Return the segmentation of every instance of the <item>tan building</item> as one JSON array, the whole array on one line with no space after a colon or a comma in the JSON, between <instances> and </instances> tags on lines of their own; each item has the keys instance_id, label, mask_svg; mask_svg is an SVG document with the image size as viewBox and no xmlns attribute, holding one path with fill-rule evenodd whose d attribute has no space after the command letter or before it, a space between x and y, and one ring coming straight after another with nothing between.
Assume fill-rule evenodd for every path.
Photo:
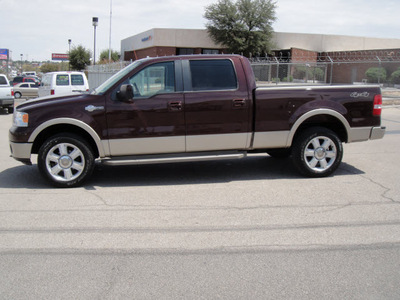
<instances>
[{"instance_id":1,"label":"tan building","mask_svg":"<svg viewBox=\"0 0 400 300\"><path fill-rule=\"evenodd\" d=\"M188 54L212 54L226 52L224 46L214 43L205 29L164 29L156 28L127 38L121 41L121 54L124 60L134 60L149 56L179 55ZM275 52L286 51L293 49L299 49L319 53L351 51L366 51L386 49L400 49L400 39L389 39L362 37L334 35L291 33L275 32L274 36Z\"/></svg>"},{"instance_id":2,"label":"tan building","mask_svg":"<svg viewBox=\"0 0 400 300\"><path fill-rule=\"evenodd\" d=\"M326 62L325 73L326 71L325 81L332 83L351 83L365 80L365 73L368 68L382 66L390 73L396 70L400 65L400 39L389 39L351 36L316 34L290 33L275 32L273 37L274 49L274 55L268 59L272 61L284 57L286 63L305 63L315 65L322 62ZM124 61L134 60L147 57L193 54L215 54L228 53L224 45L217 44L212 40L205 29L163 29L155 28L125 39L121 41L121 55ZM279 72L279 79L292 75L293 71L287 68L286 74ZM336 63L334 68L328 63ZM280 65L281 69L286 67ZM359 65L361 61L365 63Z\"/></svg>"}]
</instances>

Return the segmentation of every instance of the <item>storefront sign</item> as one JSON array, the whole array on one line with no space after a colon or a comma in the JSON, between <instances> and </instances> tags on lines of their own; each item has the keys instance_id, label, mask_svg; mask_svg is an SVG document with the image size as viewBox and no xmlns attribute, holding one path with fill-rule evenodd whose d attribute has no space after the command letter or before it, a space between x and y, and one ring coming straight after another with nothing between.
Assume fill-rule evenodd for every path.
<instances>
[{"instance_id":1,"label":"storefront sign","mask_svg":"<svg viewBox=\"0 0 400 300\"><path fill-rule=\"evenodd\" d=\"M144 42L152 40L152 36L151 35L146 37L145 37L140 40L143 42Z\"/></svg>"},{"instance_id":2,"label":"storefront sign","mask_svg":"<svg viewBox=\"0 0 400 300\"><path fill-rule=\"evenodd\" d=\"M52 53L52 60L57 60L64 61L69 60L69 55L67 54Z\"/></svg>"}]
</instances>

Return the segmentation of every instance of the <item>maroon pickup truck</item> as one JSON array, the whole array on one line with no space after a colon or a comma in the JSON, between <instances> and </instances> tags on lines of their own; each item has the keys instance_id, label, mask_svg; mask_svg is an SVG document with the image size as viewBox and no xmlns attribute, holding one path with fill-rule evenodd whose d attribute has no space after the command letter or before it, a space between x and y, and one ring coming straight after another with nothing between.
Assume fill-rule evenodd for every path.
<instances>
[{"instance_id":1,"label":"maroon pickup truck","mask_svg":"<svg viewBox=\"0 0 400 300\"><path fill-rule=\"evenodd\" d=\"M70 187L79 185L92 174L96 160L108 165L163 163L242 158L248 154L264 152L274 157L292 157L294 166L304 175L314 177L328 176L335 171L341 162L343 153L342 142L348 143L383 138L386 129L381 124L382 97L379 86L296 86L256 88L255 78L248 60L238 55L199 56L195 55L141 59L136 61L109 79L89 94L42 98L26 102L16 108L9 136L12 156L23 163L31 164L31 154L38 154L38 166L41 174L53 184L60 187Z\"/></svg>"}]
</instances>

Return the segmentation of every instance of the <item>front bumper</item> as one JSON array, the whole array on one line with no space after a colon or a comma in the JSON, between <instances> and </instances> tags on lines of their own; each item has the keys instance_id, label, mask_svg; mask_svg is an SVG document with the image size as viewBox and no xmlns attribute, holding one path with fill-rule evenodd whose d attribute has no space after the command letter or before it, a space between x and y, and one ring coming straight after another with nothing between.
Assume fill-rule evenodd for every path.
<instances>
[{"instance_id":1,"label":"front bumper","mask_svg":"<svg viewBox=\"0 0 400 300\"><path fill-rule=\"evenodd\" d=\"M31 157L32 143L18 143L10 142L10 144L11 156L18 161L28 165L31 165Z\"/></svg>"}]
</instances>

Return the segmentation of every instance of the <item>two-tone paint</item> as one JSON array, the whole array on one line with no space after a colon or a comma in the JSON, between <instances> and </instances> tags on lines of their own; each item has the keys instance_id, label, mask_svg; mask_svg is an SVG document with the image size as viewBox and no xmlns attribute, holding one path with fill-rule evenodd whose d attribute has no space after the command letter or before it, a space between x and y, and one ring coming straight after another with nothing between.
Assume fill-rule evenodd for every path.
<instances>
[{"instance_id":1,"label":"two-tone paint","mask_svg":"<svg viewBox=\"0 0 400 300\"><path fill-rule=\"evenodd\" d=\"M247 59L236 55L226 55L204 56L181 56L146 59L136 63L136 67L101 94L87 94L46 98L30 101L18 106L17 111L29 113L29 127L11 127L9 134L11 151L14 158L28 164L32 153L37 153L43 142L50 136L60 132L72 132L81 136L89 142L96 156L103 159L119 159L133 155L170 154L185 156L189 153L236 150L247 151L290 147L297 132L302 128L313 125L325 126L337 132L344 143L383 137L384 129L380 127L380 116L373 116L374 97L380 94L380 87L329 86L277 87L256 88L254 75ZM174 62L175 78L175 92L157 94L149 98L131 99L131 101L119 101L116 95L122 84L130 77L149 66L161 62ZM235 89L212 91L193 91L191 81L189 60L220 60L231 60L237 77L237 85Z\"/></svg>"}]
</instances>

